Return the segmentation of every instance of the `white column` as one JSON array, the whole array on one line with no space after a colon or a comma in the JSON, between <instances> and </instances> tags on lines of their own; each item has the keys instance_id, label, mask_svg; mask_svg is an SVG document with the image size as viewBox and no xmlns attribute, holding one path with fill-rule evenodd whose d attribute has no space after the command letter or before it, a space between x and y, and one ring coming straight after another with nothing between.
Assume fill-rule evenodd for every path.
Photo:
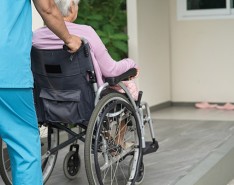
<instances>
[{"instance_id":1,"label":"white column","mask_svg":"<svg viewBox=\"0 0 234 185\"><path fill-rule=\"evenodd\" d=\"M129 53L129 57L133 59L137 64L138 62L138 52L138 23L137 16L138 18L137 11L137 1L135 0L127 0L127 25L129 40L128 39Z\"/></svg>"},{"instance_id":2,"label":"white column","mask_svg":"<svg viewBox=\"0 0 234 185\"><path fill-rule=\"evenodd\" d=\"M170 47L169 6L169 0L127 0L128 22L129 48L129 57L136 61L140 68L140 75L138 81L139 88L143 91L143 100L148 102L149 105L152 106L169 101L171 100L170 77Z\"/></svg>"}]
</instances>

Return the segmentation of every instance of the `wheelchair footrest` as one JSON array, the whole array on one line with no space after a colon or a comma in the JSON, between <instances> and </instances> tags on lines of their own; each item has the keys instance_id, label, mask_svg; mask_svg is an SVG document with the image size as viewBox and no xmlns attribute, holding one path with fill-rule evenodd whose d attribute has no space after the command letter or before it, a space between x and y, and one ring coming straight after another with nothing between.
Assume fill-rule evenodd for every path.
<instances>
[{"instance_id":1,"label":"wheelchair footrest","mask_svg":"<svg viewBox=\"0 0 234 185\"><path fill-rule=\"evenodd\" d=\"M155 140L151 141L153 142L149 141L146 141L145 144L146 145L144 149L143 147L143 155L144 155L155 152L158 150L159 146L157 141Z\"/></svg>"}]
</instances>

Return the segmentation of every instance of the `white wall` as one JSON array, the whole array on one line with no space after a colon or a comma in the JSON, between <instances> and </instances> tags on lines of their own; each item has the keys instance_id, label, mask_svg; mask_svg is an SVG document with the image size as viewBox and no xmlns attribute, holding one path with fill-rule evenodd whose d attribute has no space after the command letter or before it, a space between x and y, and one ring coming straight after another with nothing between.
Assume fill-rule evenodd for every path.
<instances>
[{"instance_id":1,"label":"white wall","mask_svg":"<svg viewBox=\"0 0 234 185\"><path fill-rule=\"evenodd\" d=\"M33 31L38 28L42 26L43 26L43 21L39 14L36 10L33 4L33 1L32 4L32 29Z\"/></svg>"},{"instance_id":2,"label":"white wall","mask_svg":"<svg viewBox=\"0 0 234 185\"><path fill-rule=\"evenodd\" d=\"M143 99L148 102L150 106L159 104L163 102L170 101L171 97L170 82L170 56L169 19L169 0L127 0L128 14L128 23L129 45L129 56L135 60L138 64L140 68L140 74L138 82L141 91L142 89L144 93Z\"/></svg>"},{"instance_id":3,"label":"white wall","mask_svg":"<svg viewBox=\"0 0 234 185\"><path fill-rule=\"evenodd\" d=\"M233 50L234 32L234 19L224 20L194 20L178 21L176 11L176 0L170 0L171 43L171 54L172 76L172 101L179 102L194 102L199 101L222 102L234 102L234 54Z\"/></svg>"}]
</instances>

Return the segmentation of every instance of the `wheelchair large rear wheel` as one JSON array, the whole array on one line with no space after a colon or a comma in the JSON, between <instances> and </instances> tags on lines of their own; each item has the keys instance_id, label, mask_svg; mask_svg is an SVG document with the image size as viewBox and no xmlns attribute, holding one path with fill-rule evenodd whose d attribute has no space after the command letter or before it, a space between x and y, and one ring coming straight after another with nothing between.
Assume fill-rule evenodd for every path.
<instances>
[{"instance_id":1,"label":"wheelchair large rear wheel","mask_svg":"<svg viewBox=\"0 0 234 185\"><path fill-rule=\"evenodd\" d=\"M85 142L85 162L86 172L89 184L94 185L100 184L101 185L131 185L135 184L142 157L142 148L141 131L138 118L134 109L126 97L118 93L112 93L103 97L98 103L93 112L88 125Z\"/></svg>"},{"instance_id":2,"label":"wheelchair large rear wheel","mask_svg":"<svg viewBox=\"0 0 234 185\"><path fill-rule=\"evenodd\" d=\"M48 127L40 126L40 130L41 148L42 162L43 180L44 184L48 179L51 174L55 164L57 156L57 153L53 154L49 156L46 156L47 151L52 148L58 145L59 143L59 133L57 129ZM3 180L6 185L12 185L12 181L11 168L10 161L7 149L7 146L5 142L0 138L0 173Z\"/></svg>"}]
</instances>

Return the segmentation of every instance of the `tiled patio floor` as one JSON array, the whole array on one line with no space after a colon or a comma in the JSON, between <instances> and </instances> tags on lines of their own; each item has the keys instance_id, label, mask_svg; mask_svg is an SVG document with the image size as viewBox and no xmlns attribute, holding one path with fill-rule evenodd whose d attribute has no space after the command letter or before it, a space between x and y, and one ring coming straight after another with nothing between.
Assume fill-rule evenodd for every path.
<instances>
[{"instance_id":1,"label":"tiled patio floor","mask_svg":"<svg viewBox=\"0 0 234 185\"><path fill-rule=\"evenodd\" d=\"M152 116L154 119L154 127L156 135L156 138L159 142L160 148L156 153L150 154L144 157L144 162L146 169L146 174L142 185L173 185L175 184L195 167L212 152L214 151L224 143L232 136L234 135L234 122L230 120L233 115L231 113L227 120L222 119L214 121L211 117L207 116L208 112L206 112L204 117L204 112L197 113L197 110L186 108L184 110L172 109L165 110L153 113ZM77 179L71 181L66 178L63 173L63 159L68 149L61 150L54 170L47 184L48 185L88 185L84 167L84 163L82 163L82 168ZM81 144L80 153L82 160L83 158L83 148ZM0 185L4 184L0 179ZM181 114L185 114L183 118ZM167 110L168 114L165 114Z\"/></svg>"}]
</instances>

